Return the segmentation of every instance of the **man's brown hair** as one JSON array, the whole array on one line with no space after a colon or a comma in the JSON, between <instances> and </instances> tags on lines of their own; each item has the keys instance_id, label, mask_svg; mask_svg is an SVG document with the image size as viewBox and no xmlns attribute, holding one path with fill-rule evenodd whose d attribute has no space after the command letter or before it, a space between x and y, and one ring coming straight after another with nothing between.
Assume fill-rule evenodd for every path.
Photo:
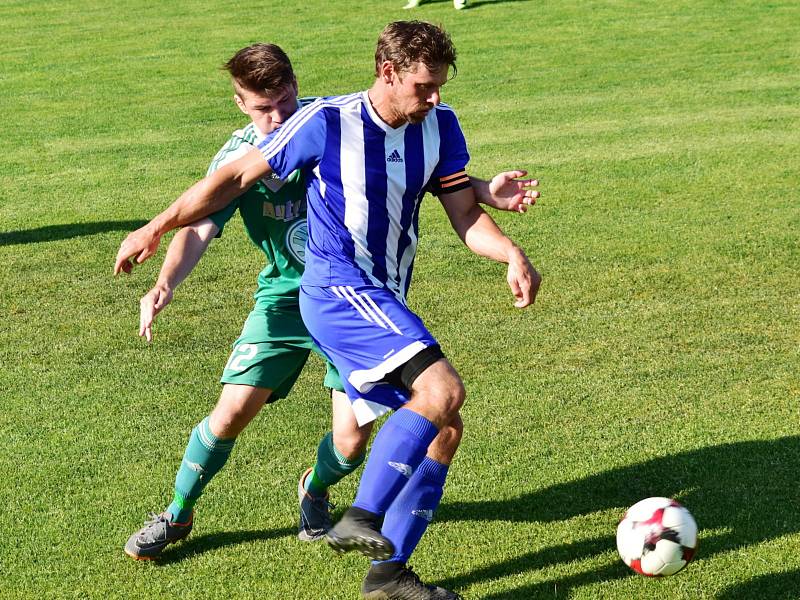
<instances>
[{"instance_id":1,"label":"man's brown hair","mask_svg":"<svg viewBox=\"0 0 800 600\"><path fill-rule=\"evenodd\" d=\"M417 21L399 21L388 24L381 34L377 44L375 56L376 70L376 76L378 76L381 64L385 61L390 61L398 72L410 72L416 63L422 63L430 70L437 70L444 66L453 67L453 77L456 73L456 50L449 35L440 27L427 22Z\"/></svg>"},{"instance_id":2,"label":"man's brown hair","mask_svg":"<svg viewBox=\"0 0 800 600\"><path fill-rule=\"evenodd\" d=\"M278 91L295 81L295 77L291 63L285 52L276 44L258 43L239 50L223 67L230 73L238 92L240 88L255 91L273 93Z\"/></svg>"}]
</instances>

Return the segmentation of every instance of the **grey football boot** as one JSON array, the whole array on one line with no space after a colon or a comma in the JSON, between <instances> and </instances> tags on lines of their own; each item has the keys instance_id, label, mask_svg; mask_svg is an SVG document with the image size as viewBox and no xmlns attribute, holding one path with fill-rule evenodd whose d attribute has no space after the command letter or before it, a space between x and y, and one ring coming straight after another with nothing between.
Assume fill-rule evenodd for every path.
<instances>
[{"instance_id":1,"label":"grey football boot","mask_svg":"<svg viewBox=\"0 0 800 600\"><path fill-rule=\"evenodd\" d=\"M168 513L155 514L150 512L149 518L141 529L132 535L128 540L124 549L126 554L137 560L151 560L156 558L168 544L182 540L189 535L193 527L193 514L188 523L178 524L171 522L172 515Z\"/></svg>"},{"instance_id":2,"label":"grey football boot","mask_svg":"<svg viewBox=\"0 0 800 600\"><path fill-rule=\"evenodd\" d=\"M362 585L362 599L367 600L463 600L461 596L453 592L437 586L424 584L411 568L399 562L377 563L372 565Z\"/></svg>"},{"instance_id":3,"label":"grey football boot","mask_svg":"<svg viewBox=\"0 0 800 600\"><path fill-rule=\"evenodd\" d=\"M380 517L368 511L355 507L350 507L345 513L342 518L328 533L325 538L327 542L336 552L343 553L354 550L374 560L386 560L394 554L395 549L393 543L380 533Z\"/></svg>"},{"instance_id":4,"label":"grey football boot","mask_svg":"<svg viewBox=\"0 0 800 600\"><path fill-rule=\"evenodd\" d=\"M328 493L323 497L317 497L310 494L305 490L304 484L307 477L313 469L309 468L301 477L298 484L298 494L300 510L300 517L298 537L301 541L313 542L322 539L332 527L330 511L335 507L329 500Z\"/></svg>"}]
</instances>

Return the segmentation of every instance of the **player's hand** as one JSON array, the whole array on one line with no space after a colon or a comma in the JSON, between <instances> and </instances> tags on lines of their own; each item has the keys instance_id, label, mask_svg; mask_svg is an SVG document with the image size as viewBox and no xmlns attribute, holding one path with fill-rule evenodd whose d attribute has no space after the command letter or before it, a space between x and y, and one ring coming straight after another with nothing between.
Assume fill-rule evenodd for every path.
<instances>
[{"instance_id":1,"label":"player's hand","mask_svg":"<svg viewBox=\"0 0 800 600\"><path fill-rule=\"evenodd\" d=\"M541 276L530 263L526 255L520 249L515 248L513 255L508 262L507 281L516 300L514 306L518 308L525 308L534 302L537 295L541 282Z\"/></svg>"},{"instance_id":2,"label":"player's hand","mask_svg":"<svg viewBox=\"0 0 800 600\"><path fill-rule=\"evenodd\" d=\"M140 299L140 321L139 336L146 338L147 342L152 342L152 325L156 315L169 304L173 297L173 291L169 287L158 284Z\"/></svg>"},{"instance_id":3,"label":"player's hand","mask_svg":"<svg viewBox=\"0 0 800 600\"><path fill-rule=\"evenodd\" d=\"M130 259L134 259L136 264L140 264L156 253L160 242L160 237L150 226L146 225L129 234L121 245L117 254L114 269L115 276L121 272L130 273L134 264Z\"/></svg>"},{"instance_id":4,"label":"player's hand","mask_svg":"<svg viewBox=\"0 0 800 600\"><path fill-rule=\"evenodd\" d=\"M529 206L533 205L540 196L540 191L533 189L540 183L535 179L519 179L528 175L526 170L514 170L497 174L489 183L489 189L491 196L491 205L497 209L522 213L526 212Z\"/></svg>"}]
</instances>

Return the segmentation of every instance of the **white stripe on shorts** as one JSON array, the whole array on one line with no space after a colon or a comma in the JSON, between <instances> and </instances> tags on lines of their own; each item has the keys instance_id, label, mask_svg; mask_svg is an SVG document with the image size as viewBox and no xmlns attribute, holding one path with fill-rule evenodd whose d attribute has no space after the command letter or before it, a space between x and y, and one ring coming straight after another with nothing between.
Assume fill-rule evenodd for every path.
<instances>
[{"instance_id":1,"label":"white stripe on shorts","mask_svg":"<svg viewBox=\"0 0 800 600\"><path fill-rule=\"evenodd\" d=\"M400 330L391 320L366 293L358 294L352 286L331 286L331 288L337 296L348 301L359 313L364 319L377 325L385 329L390 328L397 334L403 334Z\"/></svg>"},{"instance_id":2,"label":"white stripe on shorts","mask_svg":"<svg viewBox=\"0 0 800 600\"><path fill-rule=\"evenodd\" d=\"M375 323L385 329L387 328L385 323L380 318L363 299L362 295L357 294L352 286L342 286L342 292L349 301L357 307L361 306L364 311L369 315L370 321Z\"/></svg>"},{"instance_id":3,"label":"white stripe on shorts","mask_svg":"<svg viewBox=\"0 0 800 600\"><path fill-rule=\"evenodd\" d=\"M364 310L363 308L348 295L347 291L344 286L332 286L331 288L337 296L348 301L359 313L363 318L369 322L375 322ZM382 323L378 322L378 326L379 325L385 329L386 327Z\"/></svg>"},{"instance_id":4,"label":"white stripe on shorts","mask_svg":"<svg viewBox=\"0 0 800 600\"><path fill-rule=\"evenodd\" d=\"M389 373L407 362L417 354L427 347L425 344L419 341L415 341L410 344L399 351L391 355L380 364L370 369L364 370L355 370L350 373L348 380L355 389L362 393L368 392Z\"/></svg>"},{"instance_id":5,"label":"white stripe on shorts","mask_svg":"<svg viewBox=\"0 0 800 600\"><path fill-rule=\"evenodd\" d=\"M397 334L401 334L401 331L377 305L371 298L368 294L365 293L361 296L366 299L374 310Z\"/></svg>"},{"instance_id":6,"label":"white stripe on shorts","mask_svg":"<svg viewBox=\"0 0 800 600\"><path fill-rule=\"evenodd\" d=\"M359 427L360 427L375 420L382 415L392 410L390 407L374 402L366 400L362 398L357 398L351 405Z\"/></svg>"}]
</instances>

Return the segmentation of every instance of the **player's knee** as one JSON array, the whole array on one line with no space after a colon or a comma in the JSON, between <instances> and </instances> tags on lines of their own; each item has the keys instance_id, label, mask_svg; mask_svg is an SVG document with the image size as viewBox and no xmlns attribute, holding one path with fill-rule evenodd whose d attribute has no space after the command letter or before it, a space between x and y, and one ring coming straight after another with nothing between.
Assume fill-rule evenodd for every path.
<instances>
[{"instance_id":1,"label":"player's knee","mask_svg":"<svg viewBox=\"0 0 800 600\"><path fill-rule=\"evenodd\" d=\"M209 425L213 434L218 437L223 438L227 438L236 437L246 426L252 418L251 414L246 413L242 407L224 407L221 411L215 408L210 417Z\"/></svg>"},{"instance_id":2,"label":"player's knee","mask_svg":"<svg viewBox=\"0 0 800 600\"><path fill-rule=\"evenodd\" d=\"M466 396L465 390L463 385L459 379L450 381L446 384L434 386L427 395L426 402L433 411L436 416L435 420L439 423L449 423L462 407Z\"/></svg>"},{"instance_id":3,"label":"player's knee","mask_svg":"<svg viewBox=\"0 0 800 600\"><path fill-rule=\"evenodd\" d=\"M226 411L222 411L215 408L212 412L209 419L209 426L212 433L219 438L229 438L236 437L244 427L241 423L241 418L237 419L237 415Z\"/></svg>"},{"instance_id":4,"label":"player's knee","mask_svg":"<svg viewBox=\"0 0 800 600\"><path fill-rule=\"evenodd\" d=\"M454 410L459 411L463 405L466 399L466 390L462 380L459 377L456 384L455 401L456 406ZM463 422L461 425L461 429L463 432ZM457 416L460 423L460 416L457 415Z\"/></svg>"},{"instance_id":5,"label":"player's knee","mask_svg":"<svg viewBox=\"0 0 800 600\"><path fill-rule=\"evenodd\" d=\"M346 431L333 430L333 442L336 450L349 460L353 460L365 454L371 430L371 426L366 426Z\"/></svg>"},{"instance_id":6,"label":"player's knee","mask_svg":"<svg viewBox=\"0 0 800 600\"><path fill-rule=\"evenodd\" d=\"M466 393L463 383L459 375L446 359L440 359L420 373L413 384L411 398L408 407L429 419L440 429L452 421L465 401Z\"/></svg>"},{"instance_id":7,"label":"player's knee","mask_svg":"<svg viewBox=\"0 0 800 600\"><path fill-rule=\"evenodd\" d=\"M247 386L235 386L225 385L220 399L210 415L209 425L213 434L218 437L225 438L235 437L246 427L259 411L269 396L269 390L258 388L251 388Z\"/></svg>"},{"instance_id":8,"label":"player's knee","mask_svg":"<svg viewBox=\"0 0 800 600\"><path fill-rule=\"evenodd\" d=\"M457 414L463 405L466 398L466 390L460 377L455 372L453 377L447 378L440 383L438 393L441 398L441 405L445 414Z\"/></svg>"}]
</instances>

